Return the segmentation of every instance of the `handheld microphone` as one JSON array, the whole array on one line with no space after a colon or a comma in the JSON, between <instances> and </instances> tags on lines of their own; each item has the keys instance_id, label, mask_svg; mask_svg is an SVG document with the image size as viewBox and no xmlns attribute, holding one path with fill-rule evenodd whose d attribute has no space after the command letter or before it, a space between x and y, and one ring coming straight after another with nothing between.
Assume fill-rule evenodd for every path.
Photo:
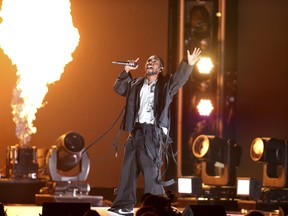
<instances>
[{"instance_id":1,"label":"handheld microphone","mask_svg":"<svg viewBox=\"0 0 288 216\"><path fill-rule=\"evenodd\" d=\"M138 65L135 61L134 63L125 61L112 61L112 64L116 64L128 66L135 67Z\"/></svg>"}]
</instances>

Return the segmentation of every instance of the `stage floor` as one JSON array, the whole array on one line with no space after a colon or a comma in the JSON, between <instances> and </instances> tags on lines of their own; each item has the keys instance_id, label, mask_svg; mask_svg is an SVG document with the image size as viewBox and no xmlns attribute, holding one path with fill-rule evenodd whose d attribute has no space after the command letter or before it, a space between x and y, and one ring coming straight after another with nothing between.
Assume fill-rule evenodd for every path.
<instances>
[{"instance_id":1,"label":"stage floor","mask_svg":"<svg viewBox=\"0 0 288 216\"><path fill-rule=\"evenodd\" d=\"M5 207L4 207L8 216L38 216L42 214L42 206L26 205L5 205ZM108 207L92 207L91 209L95 210L102 216L109 216L107 212Z\"/></svg>"},{"instance_id":2,"label":"stage floor","mask_svg":"<svg viewBox=\"0 0 288 216\"><path fill-rule=\"evenodd\" d=\"M42 206L28 205L5 205L4 207L8 216L40 216L42 213ZM107 212L108 207L92 207L91 209L95 210L102 216L109 216ZM227 216L241 216L245 214L238 212L227 212ZM268 212L264 212L265 216L276 216L279 214ZM134 212L138 211L137 210L137 208L135 208ZM179 209L180 211L182 210L180 209Z\"/></svg>"}]
</instances>

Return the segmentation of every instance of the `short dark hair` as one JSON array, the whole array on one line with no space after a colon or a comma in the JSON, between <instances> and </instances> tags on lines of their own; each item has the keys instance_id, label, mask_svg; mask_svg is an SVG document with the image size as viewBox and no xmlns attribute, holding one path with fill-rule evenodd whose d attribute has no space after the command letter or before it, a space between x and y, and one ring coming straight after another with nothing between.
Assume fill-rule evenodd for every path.
<instances>
[{"instance_id":1,"label":"short dark hair","mask_svg":"<svg viewBox=\"0 0 288 216\"><path fill-rule=\"evenodd\" d=\"M151 55L157 58L157 60L158 58L160 62L160 66L164 68L164 61L160 56L156 55Z\"/></svg>"}]
</instances>

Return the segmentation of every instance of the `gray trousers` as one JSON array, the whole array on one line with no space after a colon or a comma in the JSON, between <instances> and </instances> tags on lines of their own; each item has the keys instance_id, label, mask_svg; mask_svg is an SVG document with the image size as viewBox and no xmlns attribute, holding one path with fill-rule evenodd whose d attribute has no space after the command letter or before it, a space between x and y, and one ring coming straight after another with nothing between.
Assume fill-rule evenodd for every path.
<instances>
[{"instance_id":1,"label":"gray trousers","mask_svg":"<svg viewBox=\"0 0 288 216\"><path fill-rule=\"evenodd\" d=\"M134 129L129 136L125 145L124 159L123 161L120 179L120 183L117 192L116 197L112 205L112 208L126 208L133 209L133 208L137 201L136 197L137 181L138 177L142 172L144 179L144 193L150 193L154 195L161 195L166 194L164 190L163 185L159 184L161 174L162 156L162 146L163 140L162 136L163 134L161 129L157 128L153 125L145 124L137 124Z\"/></svg>"}]
</instances>

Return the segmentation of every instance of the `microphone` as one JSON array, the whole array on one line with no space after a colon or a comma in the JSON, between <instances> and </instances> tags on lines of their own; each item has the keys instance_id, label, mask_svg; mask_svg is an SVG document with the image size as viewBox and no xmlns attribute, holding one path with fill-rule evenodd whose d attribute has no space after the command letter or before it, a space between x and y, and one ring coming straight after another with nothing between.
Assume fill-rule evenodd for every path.
<instances>
[{"instance_id":1,"label":"microphone","mask_svg":"<svg viewBox=\"0 0 288 216\"><path fill-rule=\"evenodd\" d=\"M135 61L134 63L125 61L112 61L112 64L116 64L128 66L135 67L138 65Z\"/></svg>"}]
</instances>

